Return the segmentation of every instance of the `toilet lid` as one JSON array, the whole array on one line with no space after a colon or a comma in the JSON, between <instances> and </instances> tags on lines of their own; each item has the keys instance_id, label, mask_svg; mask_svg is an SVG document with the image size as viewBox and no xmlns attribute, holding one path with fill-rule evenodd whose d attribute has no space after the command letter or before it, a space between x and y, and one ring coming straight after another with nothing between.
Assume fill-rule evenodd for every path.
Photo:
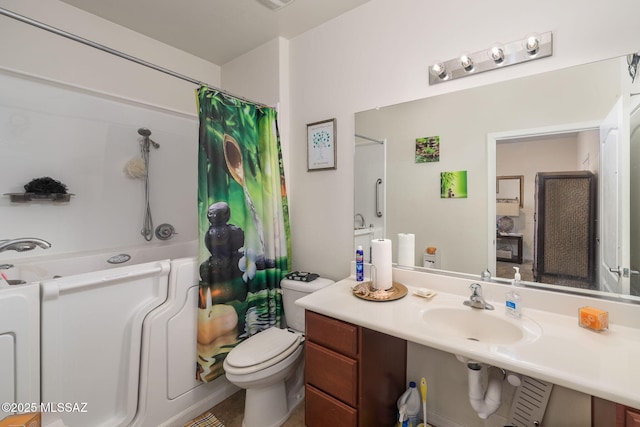
<instances>
[{"instance_id":1,"label":"toilet lid","mask_svg":"<svg viewBox=\"0 0 640 427\"><path fill-rule=\"evenodd\" d=\"M247 339L234 348L226 357L226 362L231 366L239 368L243 368L253 366L274 359L280 360L296 349L301 339L300 335L275 327L271 327Z\"/></svg>"}]
</instances>

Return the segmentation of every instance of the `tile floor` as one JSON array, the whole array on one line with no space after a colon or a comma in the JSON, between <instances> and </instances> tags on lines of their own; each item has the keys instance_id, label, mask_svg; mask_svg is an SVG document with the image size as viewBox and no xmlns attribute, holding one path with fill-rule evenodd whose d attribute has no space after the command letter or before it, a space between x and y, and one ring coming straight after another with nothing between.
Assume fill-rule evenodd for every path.
<instances>
[{"instance_id":1,"label":"tile floor","mask_svg":"<svg viewBox=\"0 0 640 427\"><path fill-rule=\"evenodd\" d=\"M210 410L226 427L241 427L242 423L245 399L245 390L240 390L225 400L220 403ZM295 408L290 417L283 425L283 427L302 427L305 425L304 420L304 401Z\"/></svg>"}]
</instances>

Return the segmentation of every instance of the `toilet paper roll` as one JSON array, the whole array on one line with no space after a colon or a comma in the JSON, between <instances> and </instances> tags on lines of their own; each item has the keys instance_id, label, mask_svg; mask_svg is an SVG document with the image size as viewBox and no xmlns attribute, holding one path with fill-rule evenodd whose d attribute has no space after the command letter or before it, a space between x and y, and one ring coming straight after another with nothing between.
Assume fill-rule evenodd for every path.
<instances>
[{"instance_id":1,"label":"toilet paper roll","mask_svg":"<svg viewBox=\"0 0 640 427\"><path fill-rule=\"evenodd\" d=\"M415 235L408 233L398 233L398 265L404 266L408 266L413 267L415 264Z\"/></svg>"},{"instance_id":2,"label":"toilet paper roll","mask_svg":"<svg viewBox=\"0 0 640 427\"><path fill-rule=\"evenodd\" d=\"M392 279L392 247L391 240L387 239L376 239L371 241L372 263L374 267L373 288L379 290L386 290L391 288L393 284Z\"/></svg>"}]
</instances>

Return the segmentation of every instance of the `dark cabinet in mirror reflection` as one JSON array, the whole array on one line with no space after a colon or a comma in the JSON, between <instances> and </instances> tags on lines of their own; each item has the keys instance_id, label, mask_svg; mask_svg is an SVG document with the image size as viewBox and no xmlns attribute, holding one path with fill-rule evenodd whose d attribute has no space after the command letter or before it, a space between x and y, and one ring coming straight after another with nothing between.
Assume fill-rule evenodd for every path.
<instances>
[{"instance_id":1,"label":"dark cabinet in mirror reflection","mask_svg":"<svg viewBox=\"0 0 640 427\"><path fill-rule=\"evenodd\" d=\"M534 258L534 281L573 287L595 289L596 217L596 193L597 189L595 176L590 171L577 171L575 172L559 172L537 173L536 178L535 205Z\"/></svg>"}]
</instances>

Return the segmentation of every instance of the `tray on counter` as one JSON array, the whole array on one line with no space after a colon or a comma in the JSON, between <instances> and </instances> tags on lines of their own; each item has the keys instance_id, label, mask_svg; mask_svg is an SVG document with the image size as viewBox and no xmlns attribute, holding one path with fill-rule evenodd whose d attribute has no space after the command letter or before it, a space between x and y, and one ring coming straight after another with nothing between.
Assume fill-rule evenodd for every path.
<instances>
[{"instance_id":1,"label":"tray on counter","mask_svg":"<svg viewBox=\"0 0 640 427\"><path fill-rule=\"evenodd\" d=\"M407 295L408 291L405 285L396 282L392 282L392 287L385 291L377 291L372 288L372 281L367 281L358 284L352 288L353 295L361 299L369 301L381 302L392 301L400 299ZM358 292L359 287L364 287L368 292L367 294Z\"/></svg>"}]
</instances>

